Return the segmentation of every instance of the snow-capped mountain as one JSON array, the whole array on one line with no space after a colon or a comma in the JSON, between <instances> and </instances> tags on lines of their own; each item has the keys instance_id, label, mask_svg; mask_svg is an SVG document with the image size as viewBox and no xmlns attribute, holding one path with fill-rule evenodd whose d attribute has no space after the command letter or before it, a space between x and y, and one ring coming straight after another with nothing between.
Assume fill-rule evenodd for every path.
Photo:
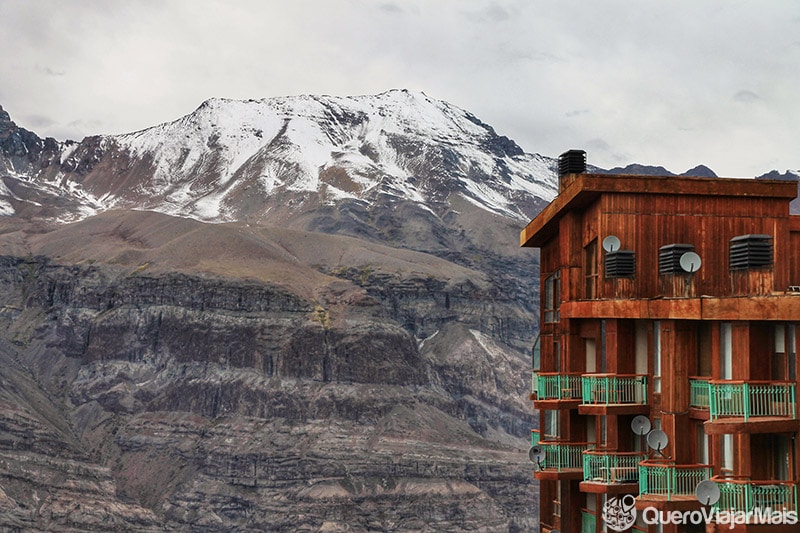
<instances>
[{"instance_id":1,"label":"snow-capped mountain","mask_svg":"<svg viewBox=\"0 0 800 533\"><path fill-rule=\"evenodd\" d=\"M3 163L10 176L56 189L83 206L73 217L111 208L144 208L211 221L242 220L263 221L301 209L304 204L336 204L342 201L372 203L383 197L386 201L408 201L439 216L446 214L456 196L490 213L522 221L529 219L536 207L555 196L556 184L552 159L529 154L466 111L418 92L394 90L376 95L352 97L304 96L241 101L211 98L186 117L134 133L86 138L81 143L44 141L17 127L17 142L9 142ZM8 213L26 197L0 193L8 199L1 208Z\"/></svg>"}]
</instances>

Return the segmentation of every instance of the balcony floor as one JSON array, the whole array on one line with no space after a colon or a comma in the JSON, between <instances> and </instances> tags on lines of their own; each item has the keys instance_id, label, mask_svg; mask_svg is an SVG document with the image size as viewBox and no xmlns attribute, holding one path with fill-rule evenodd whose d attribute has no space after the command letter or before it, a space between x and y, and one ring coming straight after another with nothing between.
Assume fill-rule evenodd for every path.
<instances>
[{"instance_id":1,"label":"balcony floor","mask_svg":"<svg viewBox=\"0 0 800 533\"><path fill-rule=\"evenodd\" d=\"M571 399L561 400L549 399L547 400L534 400L534 409L541 410L562 410L577 409L581 402L581 399Z\"/></svg>"},{"instance_id":2,"label":"balcony floor","mask_svg":"<svg viewBox=\"0 0 800 533\"><path fill-rule=\"evenodd\" d=\"M758 433L792 433L800 430L800 419L793 419L785 417L750 417L746 423L743 417L726 417L704 422L704 429L706 434L736 434L743 433L747 434Z\"/></svg>"},{"instance_id":3,"label":"balcony floor","mask_svg":"<svg viewBox=\"0 0 800 533\"><path fill-rule=\"evenodd\" d=\"M603 494L638 494L639 490L639 486L638 482L626 483L607 483L588 481L582 481L579 485L580 492Z\"/></svg>"},{"instance_id":4,"label":"balcony floor","mask_svg":"<svg viewBox=\"0 0 800 533\"><path fill-rule=\"evenodd\" d=\"M646 404L580 404L578 407L578 413L582 415L594 415L598 416L609 415L636 415L640 414L645 415L649 414L650 410L650 405Z\"/></svg>"},{"instance_id":5,"label":"balcony floor","mask_svg":"<svg viewBox=\"0 0 800 533\"><path fill-rule=\"evenodd\" d=\"M568 469L562 468L561 470L551 469L547 469L534 472L534 478L540 480L578 480L583 479L583 468Z\"/></svg>"},{"instance_id":6,"label":"balcony floor","mask_svg":"<svg viewBox=\"0 0 800 533\"><path fill-rule=\"evenodd\" d=\"M698 510L702 508L701 504L694 495L673 495L668 499L667 495L651 494L637 496L636 504L636 508L640 510L649 507L653 507L660 511L691 511Z\"/></svg>"}]
</instances>

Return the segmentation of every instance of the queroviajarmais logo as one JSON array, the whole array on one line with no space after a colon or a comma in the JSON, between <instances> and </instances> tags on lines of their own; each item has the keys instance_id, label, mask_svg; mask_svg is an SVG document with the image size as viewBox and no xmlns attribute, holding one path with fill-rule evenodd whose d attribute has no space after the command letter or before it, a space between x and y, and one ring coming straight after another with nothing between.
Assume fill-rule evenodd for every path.
<instances>
[{"instance_id":1,"label":"queroviajarmais logo","mask_svg":"<svg viewBox=\"0 0 800 533\"><path fill-rule=\"evenodd\" d=\"M602 511L602 517L609 529L619 532L625 531L633 525L636 519L635 496L628 494L619 498L613 497L607 500L603 506Z\"/></svg>"}]
</instances>

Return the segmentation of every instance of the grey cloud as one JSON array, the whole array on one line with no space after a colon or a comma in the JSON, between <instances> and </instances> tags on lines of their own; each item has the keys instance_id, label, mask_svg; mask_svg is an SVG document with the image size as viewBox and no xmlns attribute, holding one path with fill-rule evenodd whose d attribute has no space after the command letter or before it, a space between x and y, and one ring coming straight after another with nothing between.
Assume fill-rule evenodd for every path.
<instances>
[{"instance_id":1,"label":"grey cloud","mask_svg":"<svg viewBox=\"0 0 800 533\"><path fill-rule=\"evenodd\" d=\"M48 66L35 65L36 71L44 74L50 76L64 76L67 72L60 70L56 70Z\"/></svg>"},{"instance_id":2,"label":"grey cloud","mask_svg":"<svg viewBox=\"0 0 800 533\"><path fill-rule=\"evenodd\" d=\"M34 115L27 115L24 117L25 123L31 128L48 128L56 124L56 121L51 118L46 116L33 114Z\"/></svg>"},{"instance_id":3,"label":"grey cloud","mask_svg":"<svg viewBox=\"0 0 800 533\"><path fill-rule=\"evenodd\" d=\"M404 13L404 9L395 3L384 3L379 6L379 10L391 13Z\"/></svg>"},{"instance_id":4,"label":"grey cloud","mask_svg":"<svg viewBox=\"0 0 800 533\"><path fill-rule=\"evenodd\" d=\"M762 99L757 93L748 90L739 90L733 97L735 101L743 103L751 103Z\"/></svg>"},{"instance_id":5,"label":"grey cloud","mask_svg":"<svg viewBox=\"0 0 800 533\"><path fill-rule=\"evenodd\" d=\"M495 22L503 22L508 20L512 17L512 13L504 7L495 2L491 2L489 5L477 10L463 11L463 15L469 20L476 23Z\"/></svg>"},{"instance_id":6,"label":"grey cloud","mask_svg":"<svg viewBox=\"0 0 800 533\"><path fill-rule=\"evenodd\" d=\"M565 115L568 118L577 117L575 116L585 115L590 113L590 109L576 109L578 110L574 110L566 112Z\"/></svg>"}]
</instances>

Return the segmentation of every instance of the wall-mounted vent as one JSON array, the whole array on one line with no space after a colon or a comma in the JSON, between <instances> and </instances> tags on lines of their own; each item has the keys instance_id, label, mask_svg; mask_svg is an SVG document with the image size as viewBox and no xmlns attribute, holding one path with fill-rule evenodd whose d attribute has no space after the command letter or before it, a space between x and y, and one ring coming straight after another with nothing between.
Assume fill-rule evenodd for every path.
<instances>
[{"instance_id":1,"label":"wall-mounted vent","mask_svg":"<svg viewBox=\"0 0 800 533\"><path fill-rule=\"evenodd\" d=\"M729 260L730 270L740 270L767 267L773 264L773 251L772 238L770 235L758 234L749 234L735 237L730 240L729 255Z\"/></svg>"},{"instance_id":2,"label":"wall-mounted vent","mask_svg":"<svg viewBox=\"0 0 800 533\"><path fill-rule=\"evenodd\" d=\"M582 150L573 150L575 149L564 152L559 157L558 169L560 178L569 174L580 174L586 172L586 152Z\"/></svg>"},{"instance_id":3,"label":"wall-mounted vent","mask_svg":"<svg viewBox=\"0 0 800 533\"><path fill-rule=\"evenodd\" d=\"M659 275L672 274L681 274L685 273L681 266L680 262L681 256L685 253L690 252L694 250L694 246L690 244L669 244L659 248L658 266L659 270Z\"/></svg>"},{"instance_id":4,"label":"wall-mounted vent","mask_svg":"<svg viewBox=\"0 0 800 533\"><path fill-rule=\"evenodd\" d=\"M605 278L629 278L634 276L635 268L635 252L627 250L618 250L606 253L604 262L605 272Z\"/></svg>"}]
</instances>

